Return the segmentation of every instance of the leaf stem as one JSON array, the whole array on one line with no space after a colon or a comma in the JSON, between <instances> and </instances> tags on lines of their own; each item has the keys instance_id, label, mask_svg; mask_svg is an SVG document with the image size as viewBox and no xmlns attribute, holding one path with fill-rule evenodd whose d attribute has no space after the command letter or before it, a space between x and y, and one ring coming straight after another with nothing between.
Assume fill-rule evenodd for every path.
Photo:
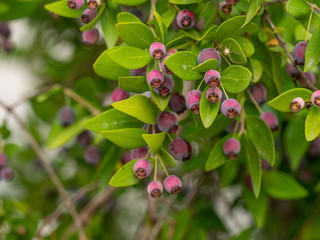
<instances>
[{"instance_id":1,"label":"leaf stem","mask_svg":"<svg viewBox=\"0 0 320 240\"><path fill-rule=\"evenodd\" d=\"M204 78L203 78L197 89L198 90L199 90L204 80Z\"/></svg>"},{"instance_id":2,"label":"leaf stem","mask_svg":"<svg viewBox=\"0 0 320 240\"><path fill-rule=\"evenodd\" d=\"M307 42L308 38L308 34L310 29L310 26L311 22L314 9L312 5L311 7L311 11L308 23L307 30L305 38L305 42Z\"/></svg>"},{"instance_id":3,"label":"leaf stem","mask_svg":"<svg viewBox=\"0 0 320 240\"><path fill-rule=\"evenodd\" d=\"M145 157L145 159L149 156L150 152L150 147Z\"/></svg>"},{"instance_id":4,"label":"leaf stem","mask_svg":"<svg viewBox=\"0 0 320 240\"><path fill-rule=\"evenodd\" d=\"M262 113L263 115L263 112L259 105L258 104L249 90L247 90L247 92L250 98L261 115Z\"/></svg>"},{"instance_id":5,"label":"leaf stem","mask_svg":"<svg viewBox=\"0 0 320 240\"><path fill-rule=\"evenodd\" d=\"M159 156L157 154L157 158L158 157L161 164L167 176L169 176L168 172L164 164Z\"/></svg>"},{"instance_id":6,"label":"leaf stem","mask_svg":"<svg viewBox=\"0 0 320 240\"><path fill-rule=\"evenodd\" d=\"M230 63L223 54L220 53L221 57L222 56L231 68L232 65Z\"/></svg>"},{"instance_id":7,"label":"leaf stem","mask_svg":"<svg viewBox=\"0 0 320 240\"><path fill-rule=\"evenodd\" d=\"M233 138L234 138L239 125L239 121L236 120L235 129L234 127L233 136L232 134Z\"/></svg>"},{"instance_id":8,"label":"leaf stem","mask_svg":"<svg viewBox=\"0 0 320 240\"><path fill-rule=\"evenodd\" d=\"M222 86L223 91L226 96L227 99L229 99L229 98L224 88L222 83L220 81L221 88Z\"/></svg>"},{"instance_id":9,"label":"leaf stem","mask_svg":"<svg viewBox=\"0 0 320 240\"><path fill-rule=\"evenodd\" d=\"M168 132L167 135L172 142L173 140L170 134Z\"/></svg>"},{"instance_id":10,"label":"leaf stem","mask_svg":"<svg viewBox=\"0 0 320 240\"><path fill-rule=\"evenodd\" d=\"M155 160L155 164L154 173L154 181L158 180L157 179L157 162L158 158L156 154Z\"/></svg>"}]
</instances>

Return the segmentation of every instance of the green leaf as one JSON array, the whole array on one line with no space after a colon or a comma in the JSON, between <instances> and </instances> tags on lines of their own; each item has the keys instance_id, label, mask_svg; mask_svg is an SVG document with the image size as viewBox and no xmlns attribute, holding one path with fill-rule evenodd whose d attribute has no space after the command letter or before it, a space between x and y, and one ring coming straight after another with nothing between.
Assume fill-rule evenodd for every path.
<instances>
[{"instance_id":1,"label":"green leaf","mask_svg":"<svg viewBox=\"0 0 320 240\"><path fill-rule=\"evenodd\" d=\"M312 68L320 62L320 50L319 46L320 40L320 29L317 30L317 31L313 33L312 37L308 43L306 49L305 55L305 59L304 72L311 70Z\"/></svg>"},{"instance_id":2,"label":"green leaf","mask_svg":"<svg viewBox=\"0 0 320 240\"><path fill-rule=\"evenodd\" d=\"M290 105L293 99L297 97L300 97L306 100L310 101L312 93L310 90L303 88L296 88L287 91L281 94L272 100L268 102L268 105L279 111L286 112L291 112Z\"/></svg>"},{"instance_id":3,"label":"green leaf","mask_svg":"<svg viewBox=\"0 0 320 240\"><path fill-rule=\"evenodd\" d=\"M139 121L135 118L130 116L115 109L110 109L99 115L87 121L83 124L84 127L90 130L98 133L102 131L112 130L125 128L129 128L142 127L143 123Z\"/></svg>"},{"instance_id":4,"label":"green leaf","mask_svg":"<svg viewBox=\"0 0 320 240\"><path fill-rule=\"evenodd\" d=\"M244 139L245 147L246 155L249 171L251 177L253 189L253 191L257 199L259 197L262 175L261 164L261 160L259 154L257 150L250 139L246 137Z\"/></svg>"},{"instance_id":5,"label":"green leaf","mask_svg":"<svg viewBox=\"0 0 320 240\"><path fill-rule=\"evenodd\" d=\"M154 37L152 32L151 29L144 24L135 22L128 22L126 23L120 23L116 24L116 28L120 36L128 45L144 49L149 48L150 46L154 41Z\"/></svg>"},{"instance_id":6,"label":"green leaf","mask_svg":"<svg viewBox=\"0 0 320 240\"><path fill-rule=\"evenodd\" d=\"M248 228L250 229L247 229L242 232L238 235L229 239L230 240L250 240L251 238L252 232L252 228Z\"/></svg>"},{"instance_id":7,"label":"green leaf","mask_svg":"<svg viewBox=\"0 0 320 240\"><path fill-rule=\"evenodd\" d=\"M111 104L114 108L118 110L136 118L146 123L153 124L155 124L158 113L158 112L155 106L151 101L151 100L144 96L140 95L136 95L132 97L118 102L116 102Z\"/></svg>"},{"instance_id":8,"label":"green leaf","mask_svg":"<svg viewBox=\"0 0 320 240\"><path fill-rule=\"evenodd\" d=\"M176 75L184 80L197 80L201 78L202 78L202 74L196 71L192 70L197 64L197 55L191 52L187 51L182 51L174 54L166 59L165 62L166 66Z\"/></svg>"},{"instance_id":9,"label":"green leaf","mask_svg":"<svg viewBox=\"0 0 320 240\"><path fill-rule=\"evenodd\" d=\"M243 52L246 57L251 57L254 53L254 47L250 41L246 38L241 36L238 36L234 38L236 42L240 45Z\"/></svg>"},{"instance_id":10,"label":"green leaf","mask_svg":"<svg viewBox=\"0 0 320 240\"><path fill-rule=\"evenodd\" d=\"M129 70L124 68L116 63L112 60L111 59L108 54L109 52L115 50L113 49L108 49L102 53L96 61L93 66L94 70L98 76L105 78L109 80L117 81L119 77L122 77L130 75Z\"/></svg>"},{"instance_id":11,"label":"green leaf","mask_svg":"<svg viewBox=\"0 0 320 240\"><path fill-rule=\"evenodd\" d=\"M122 128L122 129L103 131L100 132L105 138L117 145L123 148L127 148L129 149L142 147L146 145L146 143L143 138L142 135L148 133L144 130L139 128Z\"/></svg>"},{"instance_id":12,"label":"green leaf","mask_svg":"<svg viewBox=\"0 0 320 240\"><path fill-rule=\"evenodd\" d=\"M120 23L133 22L142 23L140 19L131 13L129 12L121 12L117 15L117 19L118 23Z\"/></svg>"},{"instance_id":13,"label":"green leaf","mask_svg":"<svg viewBox=\"0 0 320 240\"><path fill-rule=\"evenodd\" d=\"M168 104L170 100L170 96L172 95L170 95L163 97L155 92L153 88L148 84L149 92L150 90L153 99L157 105L160 110L160 111L164 111L168 105Z\"/></svg>"},{"instance_id":14,"label":"green leaf","mask_svg":"<svg viewBox=\"0 0 320 240\"><path fill-rule=\"evenodd\" d=\"M215 34L218 27L217 25L214 25L212 26L202 35L200 39L198 39L198 41L207 40L213 39L215 38Z\"/></svg>"},{"instance_id":15,"label":"green leaf","mask_svg":"<svg viewBox=\"0 0 320 240\"><path fill-rule=\"evenodd\" d=\"M189 28L191 29L184 30L180 30L179 33L180 34L186 35L187 36L194 40L198 41L201 37L200 33L196 30L193 28Z\"/></svg>"},{"instance_id":16,"label":"green leaf","mask_svg":"<svg viewBox=\"0 0 320 240\"><path fill-rule=\"evenodd\" d=\"M214 59L210 59L192 68L192 70L200 72L206 72L206 71L218 68L219 64L218 60Z\"/></svg>"},{"instance_id":17,"label":"green leaf","mask_svg":"<svg viewBox=\"0 0 320 240\"><path fill-rule=\"evenodd\" d=\"M108 52L109 57L115 62L121 66L128 69L137 69L146 66L151 59L151 55L147 52L141 49L133 47L120 47L112 51Z\"/></svg>"},{"instance_id":18,"label":"green leaf","mask_svg":"<svg viewBox=\"0 0 320 240\"><path fill-rule=\"evenodd\" d=\"M303 19L305 16L310 14L311 7L307 4L305 0L289 0L286 5L286 10L293 16L298 19Z\"/></svg>"},{"instance_id":19,"label":"green leaf","mask_svg":"<svg viewBox=\"0 0 320 240\"><path fill-rule=\"evenodd\" d=\"M101 25L104 37L106 44L109 49L114 47L119 37L119 35L115 27L117 14L121 11L119 6L111 3L110 0L108 0L108 6L101 18Z\"/></svg>"},{"instance_id":20,"label":"green leaf","mask_svg":"<svg viewBox=\"0 0 320 240\"><path fill-rule=\"evenodd\" d=\"M253 75L253 79L252 80L254 83L258 82L261 78L262 77L263 69L262 63L258 60L251 58L249 58L250 65L250 69Z\"/></svg>"},{"instance_id":21,"label":"green leaf","mask_svg":"<svg viewBox=\"0 0 320 240\"><path fill-rule=\"evenodd\" d=\"M136 6L146 2L148 0L112 0L113 3L122 4L128 6Z\"/></svg>"},{"instance_id":22,"label":"green leaf","mask_svg":"<svg viewBox=\"0 0 320 240\"><path fill-rule=\"evenodd\" d=\"M305 134L307 141L311 141L315 139L320 133L320 108L314 107L312 107L309 112L306 119L305 124Z\"/></svg>"},{"instance_id":23,"label":"green leaf","mask_svg":"<svg viewBox=\"0 0 320 240\"><path fill-rule=\"evenodd\" d=\"M180 36L172 40L165 45L167 50L171 48L180 46L185 44L191 41L190 38L184 35L183 35L181 36Z\"/></svg>"},{"instance_id":24,"label":"green leaf","mask_svg":"<svg viewBox=\"0 0 320 240\"><path fill-rule=\"evenodd\" d=\"M206 163L205 166L205 171L210 171L215 169L224 164L228 161L230 161L230 159L224 154L223 150L223 146L225 141L233 135L228 135L221 139L215 144L210 153Z\"/></svg>"},{"instance_id":25,"label":"green leaf","mask_svg":"<svg viewBox=\"0 0 320 240\"><path fill-rule=\"evenodd\" d=\"M6 1L8 0L0 1L0 20L2 21L6 21L24 18L25 17L29 17L32 13L36 11L38 7L42 5L43 7L43 2L38 0L28 0L30 1L22 0L12 0ZM66 0L64 3L65 3L66 6Z\"/></svg>"},{"instance_id":26,"label":"green leaf","mask_svg":"<svg viewBox=\"0 0 320 240\"><path fill-rule=\"evenodd\" d=\"M171 155L163 148L160 148L159 153L159 155L163 163L168 165L169 166L173 168L174 166L175 168L175 161Z\"/></svg>"},{"instance_id":27,"label":"green leaf","mask_svg":"<svg viewBox=\"0 0 320 240\"><path fill-rule=\"evenodd\" d=\"M220 102L214 103L209 102L206 97L206 92L209 88L210 87L206 87L202 94L200 101L200 116L203 124L205 128L209 128L214 121L220 109L221 100Z\"/></svg>"},{"instance_id":28,"label":"green leaf","mask_svg":"<svg viewBox=\"0 0 320 240\"><path fill-rule=\"evenodd\" d=\"M307 190L294 179L289 175L285 173L277 171L273 171L271 172L264 172L263 177L263 188L266 193L272 197L279 199L297 199L306 197L308 194Z\"/></svg>"},{"instance_id":29,"label":"green leaf","mask_svg":"<svg viewBox=\"0 0 320 240\"><path fill-rule=\"evenodd\" d=\"M175 4L186 5L195 3L199 3L203 1L204 0L169 0L169 2Z\"/></svg>"},{"instance_id":30,"label":"green leaf","mask_svg":"<svg viewBox=\"0 0 320 240\"><path fill-rule=\"evenodd\" d=\"M161 16L163 22L167 28L169 28L176 15L176 10L173 8L168 8Z\"/></svg>"},{"instance_id":31,"label":"green leaf","mask_svg":"<svg viewBox=\"0 0 320 240\"><path fill-rule=\"evenodd\" d=\"M260 8L263 1L264 0L250 0L249 7L247 13L245 23L240 27L242 28L248 23L252 20L252 18L256 15Z\"/></svg>"},{"instance_id":32,"label":"green leaf","mask_svg":"<svg viewBox=\"0 0 320 240\"><path fill-rule=\"evenodd\" d=\"M76 18L81 17L82 13L86 8L86 3L82 8L78 9L72 9L67 6L67 0L61 0L63 1L58 1L48 4L47 4L44 6L47 10L57 14L60 16L68 18Z\"/></svg>"},{"instance_id":33,"label":"green leaf","mask_svg":"<svg viewBox=\"0 0 320 240\"><path fill-rule=\"evenodd\" d=\"M119 77L119 88L129 92L139 93L143 93L144 92L149 91L148 85L146 81L146 77L144 76L130 76L126 77Z\"/></svg>"},{"instance_id":34,"label":"green leaf","mask_svg":"<svg viewBox=\"0 0 320 240\"><path fill-rule=\"evenodd\" d=\"M102 4L97 15L92 21L85 25L80 28L81 31L87 31L95 27L96 24L104 12L105 8L106 8L106 4Z\"/></svg>"},{"instance_id":35,"label":"green leaf","mask_svg":"<svg viewBox=\"0 0 320 240\"><path fill-rule=\"evenodd\" d=\"M231 184L236 179L239 167L239 165L237 161L227 161L225 165L222 167L222 171L220 176L220 180L221 188L225 187Z\"/></svg>"},{"instance_id":36,"label":"green leaf","mask_svg":"<svg viewBox=\"0 0 320 240\"><path fill-rule=\"evenodd\" d=\"M52 96L57 93L58 93L62 91L62 87L58 85L57 85L53 87L48 91L42 94L37 96L36 98L37 102L41 103L42 102L46 101L47 100Z\"/></svg>"},{"instance_id":37,"label":"green leaf","mask_svg":"<svg viewBox=\"0 0 320 240\"><path fill-rule=\"evenodd\" d=\"M167 28L163 22L161 17L158 12L157 12L155 8L154 7L153 13L155 20L156 20L154 25L156 33L157 33L157 37L159 38L160 42L164 42L164 39L167 33Z\"/></svg>"},{"instance_id":38,"label":"green leaf","mask_svg":"<svg viewBox=\"0 0 320 240\"><path fill-rule=\"evenodd\" d=\"M166 136L166 132L160 132L162 133L152 134L143 134L142 136L145 141L149 147L152 153L155 155L159 150L161 148Z\"/></svg>"},{"instance_id":39,"label":"green leaf","mask_svg":"<svg viewBox=\"0 0 320 240\"><path fill-rule=\"evenodd\" d=\"M229 92L234 93L238 93L246 89L250 83L250 82L252 75L250 71L246 68L242 66L237 65L233 65L233 66L226 68L221 74L221 81L225 89Z\"/></svg>"},{"instance_id":40,"label":"green leaf","mask_svg":"<svg viewBox=\"0 0 320 240\"><path fill-rule=\"evenodd\" d=\"M231 38L226 38L222 43L222 53L233 63L242 64L246 64L247 62L246 56L244 54L241 47L240 46L235 40ZM226 49L229 49L229 53L225 53Z\"/></svg>"},{"instance_id":41,"label":"green leaf","mask_svg":"<svg viewBox=\"0 0 320 240\"><path fill-rule=\"evenodd\" d=\"M246 127L248 134L248 136L252 142L255 146L261 157L265 160L272 166L274 165L275 161L275 150L274 139L270 129L265 122L261 118L257 116L247 115L246 120Z\"/></svg>"}]
</instances>

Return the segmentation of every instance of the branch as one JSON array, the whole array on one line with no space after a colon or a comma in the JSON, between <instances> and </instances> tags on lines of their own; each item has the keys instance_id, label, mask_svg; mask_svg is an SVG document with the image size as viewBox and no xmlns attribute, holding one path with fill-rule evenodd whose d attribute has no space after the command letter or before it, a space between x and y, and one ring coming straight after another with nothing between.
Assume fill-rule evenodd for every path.
<instances>
[{"instance_id":1,"label":"branch","mask_svg":"<svg viewBox=\"0 0 320 240\"><path fill-rule=\"evenodd\" d=\"M308 5L313 8L320 12L320 9L317 5L307 2Z\"/></svg>"}]
</instances>

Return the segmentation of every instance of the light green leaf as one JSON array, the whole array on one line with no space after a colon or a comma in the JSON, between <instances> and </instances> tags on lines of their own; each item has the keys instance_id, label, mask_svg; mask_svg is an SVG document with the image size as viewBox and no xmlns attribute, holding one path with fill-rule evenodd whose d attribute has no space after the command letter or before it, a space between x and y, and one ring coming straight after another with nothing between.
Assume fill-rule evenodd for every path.
<instances>
[{"instance_id":1,"label":"light green leaf","mask_svg":"<svg viewBox=\"0 0 320 240\"><path fill-rule=\"evenodd\" d=\"M237 65L233 65L233 66L227 68L222 72L221 77L221 81L225 89L229 92L234 93L238 93L246 89L250 83L250 82L252 75L250 71L246 68L242 66Z\"/></svg>"},{"instance_id":2,"label":"light green leaf","mask_svg":"<svg viewBox=\"0 0 320 240\"><path fill-rule=\"evenodd\" d=\"M128 6L136 6L146 2L148 0L112 0L113 3L122 4Z\"/></svg>"},{"instance_id":3,"label":"light green leaf","mask_svg":"<svg viewBox=\"0 0 320 240\"><path fill-rule=\"evenodd\" d=\"M142 136L145 141L148 145L150 149L153 154L156 154L159 150L161 148L166 136L166 132L160 132L162 133L152 134L143 134Z\"/></svg>"},{"instance_id":4,"label":"light green leaf","mask_svg":"<svg viewBox=\"0 0 320 240\"><path fill-rule=\"evenodd\" d=\"M97 15L92 21L85 25L80 28L81 31L87 31L95 27L96 24L101 17L104 12L105 8L106 8L106 4L102 4Z\"/></svg>"},{"instance_id":5,"label":"light green leaf","mask_svg":"<svg viewBox=\"0 0 320 240\"><path fill-rule=\"evenodd\" d=\"M170 100L170 95L171 97L170 93L169 95L164 97L156 93L152 87L148 84L149 92L150 90L153 99L157 105L160 110L160 111L164 111L168 105L168 104Z\"/></svg>"},{"instance_id":6,"label":"light green leaf","mask_svg":"<svg viewBox=\"0 0 320 240\"><path fill-rule=\"evenodd\" d=\"M129 92L139 93L143 93L144 92L149 91L148 85L146 81L146 77L144 76L130 76L126 77L119 77L119 88Z\"/></svg>"},{"instance_id":7,"label":"light green leaf","mask_svg":"<svg viewBox=\"0 0 320 240\"><path fill-rule=\"evenodd\" d=\"M168 8L161 16L163 22L167 28L169 28L176 15L176 10L173 8Z\"/></svg>"},{"instance_id":8,"label":"light green leaf","mask_svg":"<svg viewBox=\"0 0 320 240\"><path fill-rule=\"evenodd\" d=\"M307 141L311 141L315 139L320 133L320 108L314 107L313 107L310 109L305 122L305 134Z\"/></svg>"},{"instance_id":9,"label":"light green leaf","mask_svg":"<svg viewBox=\"0 0 320 240\"><path fill-rule=\"evenodd\" d=\"M252 18L256 15L260 8L263 1L264 0L250 0L249 7L247 13L245 23L240 27L242 28L248 23L252 20Z\"/></svg>"},{"instance_id":10,"label":"light green leaf","mask_svg":"<svg viewBox=\"0 0 320 240\"><path fill-rule=\"evenodd\" d=\"M200 39L198 39L198 41L207 40L213 39L215 38L215 34L217 30L218 26L216 25L211 26L203 35L202 35Z\"/></svg>"},{"instance_id":11,"label":"light green leaf","mask_svg":"<svg viewBox=\"0 0 320 240\"><path fill-rule=\"evenodd\" d=\"M252 80L255 84L257 82L261 79L263 72L263 68L262 63L258 60L251 58L249 58L250 68L251 71L253 75Z\"/></svg>"},{"instance_id":12,"label":"light green leaf","mask_svg":"<svg viewBox=\"0 0 320 240\"><path fill-rule=\"evenodd\" d=\"M44 6L47 10L57 14L60 16L70 18L77 18L81 16L83 11L86 9L86 3L83 7L79 9L72 9L67 6L67 0L60 0L62 1L58 1L48 4L47 4Z\"/></svg>"},{"instance_id":13,"label":"light green leaf","mask_svg":"<svg viewBox=\"0 0 320 240\"><path fill-rule=\"evenodd\" d=\"M306 49L305 55L305 59L304 72L311 70L312 68L320 62L320 50L319 46L320 40L320 29L317 30L317 31L313 33L312 37L308 43Z\"/></svg>"},{"instance_id":14,"label":"light green leaf","mask_svg":"<svg viewBox=\"0 0 320 240\"><path fill-rule=\"evenodd\" d=\"M191 41L192 40L188 37L184 35L180 36L172 40L165 45L167 50L171 48L180 46L185 44Z\"/></svg>"},{"instance_id":15,"label":"light green leaf","mask_svg":"<svg viewBox=\"0 0 320 240\"><path fill-rule=\"evenodd\" d=\"M305 0L289 0L286 5L286 10L293 16L298 19L302 19L306 16L310 14L311 7L307 4Z\"/></svg>"},{"instance_id":16,"label":"light green leaf","mask_svg":"<svg viewBox=\"0 0 320 240\"><path fill-rule=\"evenodd\" d=\"M206 163L205 166L205 171L210 171L215 169L224 164L228 161L230 161L230 159L224 154L223 150L223 146L225 141L233 135L228 135L221 139L215 144L210 153Z\"/></svg>"},{"instance_id":17,"label":"light green leaf","mask_svg":"<svg viewBox=\"0 0 320 240\"><path fill-rule=\"evenodd\" d=\"M117 13L121 12L120 11L120 7L116 4L112 4L110 0L108 0L108 6L101 18L101 25L104 37L106 44L109 49L114 47L119 37L118 33L115 27Z\"/></svg>"},{"instance_id":18,"label":"light green leaf","mask_svg":"<svg viewBox=\"0 0 320 240\"><path fill-rule=\"evenodd\" d=\"M118 23L120 23L133 22L142 23L140 19L131 13L129 12L121 12L117 15L117 19Z\"/></svg>"},{"instance_id":19,"label":"light green leaf","mask_svg":"<svg viewBox=\"0 0 320 240\"><path fill-rule=\"evenodd\" d=\"M142 134L148 133L144 130L139 128L122 128L122 129L103 131L100 132L105 138L117 145L123 148L133 149L134 148L139 148L146 145L146 143L142 137Z\"/></svg>"},{"instance_id":20,"label":"light green leaf","mask_svg":"<svg viewBox=\"0 0 320 240\"><path fill-rule=\"evenodd\" d=\"M209 102L206 97L206 91L210 88L207 86L203 92L200 101L200 116L203 124L205 128L209 128L214 121L220 109L221 100L220 102L214 103Z\"/></svg>"},{"instance_id":21,"label":"light green leaf","mask_svg":"<svg viewBox=\"0 0 320 240\"><path fill-rule=\"evenodd\" d=\"M164 39L167 33L167 28L163 22L161 17L158 12L157 12L155 8L154 7L153 14L156 21L155 22L155 30L157 34L158 39L159 37L160 42L164 42Z\"/></svg>"},{"instance_id":22,"label":"light green leaf","mask_svg":"<svg viewBox=\"0 0 320 240\"><path fill-rule=\"evenodd\" d=\"M254 53L254 47L250 41L246 38L241 36L238 36L234 38L235 40L240 46L243 52L246 57L251 57Z\"/></svg>"},{"instance_id":23,"label":"light green leaf","mask_svg":"<svg viewBox=\"0 0 320 240\"><path fill-rule=\"evenodd\" d=\"M233 63L242 64L246 64L247 62L246 56L244 54L241 47L240 46L235 40L231 38L226 38L222 43L222 54L226 54L225 57L226 57ZM229 53L225 53L225 51L227 51L229 50ZM228 50L226 50L227 48Z\"/></svg>"},{"instance_id":24,"label":"light green leaf","mask_svg":"<svg viewBox=\"0 0 320 240\"><path fill-rule=\"evenodd\" d=\"M192 70L200 72L205 72L209 70L212 70L218 68L219 64L218 60L214 59L210 59L192 68Z\"/></svg>"},{"instance_id":25,"label":"light green leaf","mask_svg":"<svg viewBox=\"0 0 320 240\"><path fill-rule=\"evenodd\" d=\"M161 148L160 147L159 154L159 155L164 164L166 164L171 167L173 167L171 168L175 167L175 160L173 158L165 149Z\"/></svg>"}]
</instances>

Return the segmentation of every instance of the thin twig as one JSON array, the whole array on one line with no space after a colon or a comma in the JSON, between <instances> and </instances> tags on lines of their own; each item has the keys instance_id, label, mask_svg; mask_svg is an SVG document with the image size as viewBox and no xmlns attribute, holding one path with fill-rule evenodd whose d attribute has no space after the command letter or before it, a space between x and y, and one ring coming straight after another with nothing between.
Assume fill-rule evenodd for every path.
<instances>
[{"instance_id":1,"label":"thin twig","mask_svg":"<svg viewBox=\"0 0 320 240\"><path fill-rule=\"evenodd\" d=\"M247 90L247 92L251 100L254 104L257 109L260 113L261 114L263 114L263 112L259 105L256 101L253 96L249 90Z\"/></svg>"},{"instance_id":2,"label":"thin twig","mask_svg":"<svg viewBox=\"0 0 320 240\"><path fill-rule=\"evenodd\" d=\"M315 8L311 7L311 11L308 23L307 30L305 38L305 42L307 42L308 38L308 36L310 28L312 17L314 9Z\"/></svg>"},{"instance_id":3,"label":"thin twig","mask_svg":"<svg viewBox=\"0 0 320 240\"><path fill-rule=\"evenodd\" d=\"M316 5L309 2L307 2L308 5L313 8L320 12L320 8Z\"/></svg>"}]
</instances>

